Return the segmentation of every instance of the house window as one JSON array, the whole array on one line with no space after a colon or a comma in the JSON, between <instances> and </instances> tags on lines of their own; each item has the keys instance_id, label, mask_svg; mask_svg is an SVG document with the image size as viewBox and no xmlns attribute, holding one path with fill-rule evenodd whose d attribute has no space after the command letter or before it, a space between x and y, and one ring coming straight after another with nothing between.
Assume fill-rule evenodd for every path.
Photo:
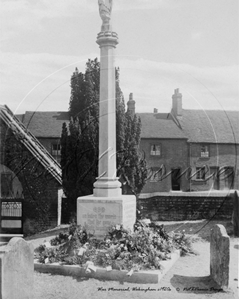
<instances>
[{"instance_id":1,"label":"house window","mask_svg":"<svg viewBox=\"0 0 239 300\"><path fill-rule=\"evenodd\" d=\"M201 157L204 158L208 158L209 156L209 146L205 145L201 145L201 150L200 154L201 152Z\"/></svg>"},{"instance_id":2,"label":"house window","mask_svg":"<svg viewBox=\"0 0 239 300\"><path fill-rule=\"evenodd\" d=\"M161 155L161 146L160 145L152 144L151 147L150 155L159 156Z\"/></svg>"},{"instance_id":3,"label":"house window","mask_svg":"<svg viewBox=\"0 0 239 300\"><path fill-rule=\"evenodd\" d=\"M153 168L149 169L148 178L150 182L157 182L162 180L162 168L158 167L159 168Z\"/></svg>"},{"instance_id":4,"label":"house window","mask_svg":"<svg viewBox=\"0 0 239 300\"><path fill-rule=\"evenodd\" d=\"M13 194L13 177L11 173L2 173L1 176L1 196L2 198L7 197L11 197Z\"/></svg>"},{"instance_id":5,"label":"house window","mask_svg":"<svg viewBox=\"0 0 239 300\"><path fill-rule=\"evenodd\" d=\"M61 145L56 143L52 144L52 155L56 156L60 156L61 154Z\"/></svg>"},{"instance_id":6,"label":"house window","mask_svg":"<svg viewBox=\"0 0 239 300\"><path fill-rule=\"evenodd\" d=\"M196 170L196 179L199 180L205 180L206 174L206 168L204 167L197 167Z\"/></svg>"}]
</instances>

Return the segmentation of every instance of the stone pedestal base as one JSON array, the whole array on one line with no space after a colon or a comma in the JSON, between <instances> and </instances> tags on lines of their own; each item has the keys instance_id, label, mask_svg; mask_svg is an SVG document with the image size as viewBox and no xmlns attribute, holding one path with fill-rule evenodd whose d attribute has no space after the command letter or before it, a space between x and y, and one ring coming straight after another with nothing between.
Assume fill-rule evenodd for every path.
<instances>
[{"instance_id":1,"label":"stone pedestal base","mask_svg":"<svg viewBox=\"0 0 239 300\"><path fill-rule=\"evenodd\" d=\"M110 228L115 225L122 224L125 229L133 230L133 226L136 220L136 197L133 195L123 195L117 198L111 197L96 197L92 195L88 196L80 197L77 200L77 224L85 227L87 231L93 234L98 238L103 238Z\"/></svg>"}]
</instances>

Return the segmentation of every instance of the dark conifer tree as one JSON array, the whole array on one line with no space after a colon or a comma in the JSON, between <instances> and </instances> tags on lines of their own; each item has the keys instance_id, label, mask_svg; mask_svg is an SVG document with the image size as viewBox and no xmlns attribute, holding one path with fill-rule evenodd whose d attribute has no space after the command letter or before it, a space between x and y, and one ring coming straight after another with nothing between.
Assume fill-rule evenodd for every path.
<instances>
[{"instance_id":1,"label":"dark conifer tree","mask_svg":"<svg viewBox=\"0 0 239 300\"><path fill-rule=\"evenodd\" d=\"M76 198L80 196L93 194L93 184L98 174L98 164L99 100L100 76L100 64L96 58L95 60L88 60L85 73L79 73L77 67L71 78L71 94L69 106L69 112L71 119L67 130L66 125L63 125L61 142L62 152L61 167L62 165L63 188L68 200L73 205L70 205L72 211L76 210ZM123 193L132 193L137 195L143 187L147 178L146 163L139 150L141 127L140 119L125 112L125 106L123 94L120 88L119 79L119 69L116 69L116 135L117 157L117 174L123 184Z\"/></svg>"}]
</instances>

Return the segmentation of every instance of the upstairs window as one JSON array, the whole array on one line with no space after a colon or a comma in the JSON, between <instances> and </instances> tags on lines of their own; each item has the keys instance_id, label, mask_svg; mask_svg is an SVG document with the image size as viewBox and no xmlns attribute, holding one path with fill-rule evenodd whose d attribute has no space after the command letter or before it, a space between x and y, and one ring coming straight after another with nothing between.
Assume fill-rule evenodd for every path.
<instances>
[{"instance_id":1,"label":"upstairs window","mask_svg":"<svg viewBox=\"0 0 239 300\"><path fill-rule=\"evenodd\" d=\"M201 158L208 158L209 156L209 146L207 145L201 145L201 153L200 151L201 155Z\"/></svg>"},{"instance_id":2,"label":"upstairs window","mask_svg":"<svg viewBox=\"0 0 239 300\"><path fill-rule=\"evenodd\" d=\"M156 144L152 144L151 147L150 155L156 156L160 156L161 154L161 146Z\"/></svg>"},{"instance_id":3,"label":"upstairs window","mask_svg":"<svg viewBox=\"0 0 239 300\"><path fill-rule=\"evenodd\" d=\"M206 168L204 167L196 167L196 179L199 180L205 180L206 176Z\"/></svg>"},{"instance_id":4,"label":"upstairs window","mask_svg":"<svg viewBox=\"0 0 239 300\"><path fill-rule=\"evenodd\" d=\"M56 143L52 144L52 155L56 156L60 156L61 154L61 145Z\"/></svg>"}]
</instances>

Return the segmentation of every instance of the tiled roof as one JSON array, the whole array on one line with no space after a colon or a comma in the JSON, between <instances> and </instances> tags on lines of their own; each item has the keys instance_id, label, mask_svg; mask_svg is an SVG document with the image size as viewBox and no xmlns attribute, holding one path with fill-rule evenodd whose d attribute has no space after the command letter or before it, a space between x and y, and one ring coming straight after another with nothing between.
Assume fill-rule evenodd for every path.
<instances>
[{"instance_id":1,"label":"tiled roof","mask_svg":"<svg viewBox=\"0 0 239 300\"><path fill-rule=\"evenodd\" d=\"M64 122L69 122L69 116L68 112L51 112L47 111L41 112L34 112L28 111L23 115L16 115L30 131L34 135L39 138L40 137L61 137L62 126ZM145 113L136 114L141 117L142 124L142 128L141 137L146 138L186 138L185 134L184 134L171 119L166 119L167 113L162 119L160 114Z\"/></svg>"},{"instance_id":2,"label":"tiled roof","mask_svg":"<svg viewBox=\"0 0 239 300\"><path fill-rule=\"evenodd\" d=\"M186 136L189 138L189 142L229 143L239 143L239 111L230 111L208 110L183 110L183 115L179 121Z\"/></svg>"},{"instance_id":3,"label":"tiled roof","mask_svg":"<svg viewBox=\"0 0 239 300\"><path fill-rule=\"evenodd\" d=\"M141 138L167 138L174 139L172 138L182 139L187 138L183 131L178 127L172 119L160 118L156 114L150 113L138 113L137 115L141 118L142 126L141 134Z\"/></svg>"},{"instance_id":4,"label":"tiled roof","mask_svg":"<svg viewBox=\"0 0 239 300\"><path fill-rule=\"evenodd\" d=\"M39 138L40 137L45 137L49 138L53 137L53 138L62 136L61 135L62 129L62 126L64 122L68 123L69 121L69 116L68 112L50 111L42 111L44 112L36 111L38 112L27 111L23 117L21 119L24 125L30 130L32 134Z\"/></svg>"},{"instance_id":5,"label":"tiled roof","mask_svg":"<svg viewBox=\"0 0 239 300\"><path fill-rule=\"evenodd\" d=\"M178 120L182 127L181 130L172 119L171 114L138 113L137 115L141 117L142 124L141 138L157 138L182 139L186 138L189 142L222 143L239 143L239 112L231 111L203 110L183 110L183 115ZM69 123L69 116L68 112L51 112L47 111L41 112L34 112L28 111L23 115L16 115L30 131L34 135L37 137L44 137L48 138L61 137L62 126L64 122Z\"/></svg>"}]
</instances>

